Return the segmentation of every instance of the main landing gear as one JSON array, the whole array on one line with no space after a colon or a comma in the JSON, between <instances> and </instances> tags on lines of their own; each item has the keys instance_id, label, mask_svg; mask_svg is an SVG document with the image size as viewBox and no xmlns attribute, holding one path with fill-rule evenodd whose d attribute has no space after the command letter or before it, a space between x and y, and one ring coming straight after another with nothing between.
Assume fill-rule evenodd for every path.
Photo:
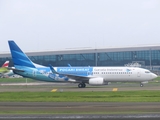
<instances>
[{"instance_id":1,"label":"main landing gear","mask_svg":"<svg viewBox=\"0 0 160 120\"><path fill-rule=\"evenodd\" d=\"M79 83L78 86L80 88L85 88L86 86L86 84L84 83Z\"/></svg>"},{"instance_id":2,"label":"main landing gear","mask_svg":"<svg viewBox=\"0 0 160 120\"><path fill-rule=\"evenodd\" d=\"M143 87L143 85L144 84L140 83L140 87Z\"/></svg>"}]
</instances>

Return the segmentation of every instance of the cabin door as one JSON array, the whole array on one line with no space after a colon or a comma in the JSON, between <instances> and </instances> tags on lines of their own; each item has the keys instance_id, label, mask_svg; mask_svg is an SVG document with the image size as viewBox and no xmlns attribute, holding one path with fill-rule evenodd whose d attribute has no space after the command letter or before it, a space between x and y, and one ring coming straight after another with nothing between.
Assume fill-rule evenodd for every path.
<instances>
[{"instance_id":1,"label":"cabin door","mask_svg":"<svg viewBox=\"0 0 160 120\"><path fill-rule=\"evenodd\" d=\"M139 71L138 69L137 76L138 77L142 76L141 75L140 69Z\"/></svg>"},{"instance_id":2,"label":"cabin door","mask_svg":"<svg viewBox=\"0 0 160 120\"><path fill-rule=\"evenodd\" d=\"M36 77L36 71L33 71L33 77Z\"/></svg>"}]
</instances>

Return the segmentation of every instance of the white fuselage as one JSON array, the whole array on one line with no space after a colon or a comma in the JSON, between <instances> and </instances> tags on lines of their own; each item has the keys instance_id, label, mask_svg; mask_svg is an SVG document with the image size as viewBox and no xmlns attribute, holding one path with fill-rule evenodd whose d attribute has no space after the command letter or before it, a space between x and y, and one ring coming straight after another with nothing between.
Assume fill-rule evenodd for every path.
<instances>
[{"instance_id":1,"label":"white fuselage","mask_svg":"<svg viewBox=\"0 0 160 120\"><path fill-rule=\"evenodd\" d=\"M55 67L55 70L59 72L60 73L79 75L82 75L90 77L102 78L105 80L103 81L110 82L142 82L152 80L158 76L146 69L133 67L61 67Z\"/></svg>"},{"instance_id":2,"label":"white fuselage","mask_svg":"<svg viewBox=\"0 0 160 120\"><path fill-rule=\"evenodd\" d=\"M126 82L128 81L133 82L131 81L135 82L139 82L148 81L153 79L157 77L158 76L153 73L152 73L148 70L140 68L128 67L97 67L93 68L93 73L91 73L92 75L96 77L100 77L104 78L104 81L113 82Z\"/></svg>"}]
</instances>

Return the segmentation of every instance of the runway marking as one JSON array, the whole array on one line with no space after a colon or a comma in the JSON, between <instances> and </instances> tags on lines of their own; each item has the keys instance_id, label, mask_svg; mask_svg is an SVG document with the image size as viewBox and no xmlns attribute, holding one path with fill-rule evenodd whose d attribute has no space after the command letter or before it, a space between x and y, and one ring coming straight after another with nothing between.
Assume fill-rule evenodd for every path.
<instances>
[{"instance_id":1,"label":"runway marking","mask_svg":"<svg viewBox=\"0 0 160 120\"><path fill-rule=\"evenodd\" d=\"M113 91L118 91L118 88L113 88L112 92Z\"/></svg>"},{"instance_id":2,"label":"runway marking","mask_svg":"<svg viewBox=\"0 0 160 120\"><path fill-rule=\"evenodd\" d=\"M57 90L58 89L55 89L51 90L51 92L56 92Z\"/></svg>"}]
</instances>

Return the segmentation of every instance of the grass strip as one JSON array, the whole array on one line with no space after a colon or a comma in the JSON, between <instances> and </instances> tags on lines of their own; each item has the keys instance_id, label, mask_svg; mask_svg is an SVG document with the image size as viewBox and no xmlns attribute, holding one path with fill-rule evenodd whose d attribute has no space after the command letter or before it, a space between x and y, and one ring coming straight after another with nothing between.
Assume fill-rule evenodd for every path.
<instances>
[{"instance_id":1,"label":"grass strip","mask_svg":"<svg viewBox=\"0 0 160 120\"><path fill-rule=\"evenodd\" d=\"M1 92L0 95L0 102L160 102L160 96L159 91L154 90L152 91L146 90L144 91L120 91L114 92L110 91L102 92L104 91L94 92Z\"/></svg>"}]
</instances>

